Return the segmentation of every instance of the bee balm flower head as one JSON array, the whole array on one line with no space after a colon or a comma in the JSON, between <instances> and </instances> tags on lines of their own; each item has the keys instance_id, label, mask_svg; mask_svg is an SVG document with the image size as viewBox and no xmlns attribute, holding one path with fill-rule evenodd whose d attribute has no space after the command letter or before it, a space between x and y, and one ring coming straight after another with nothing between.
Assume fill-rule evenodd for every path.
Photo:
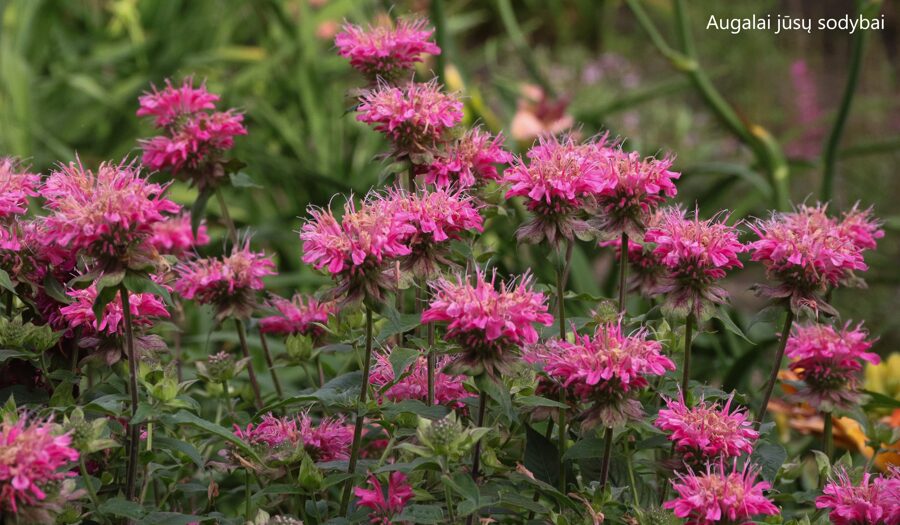
<instances>
[{"instance_id":1,"label":"bee balm flower head","mask_svg":"<svg viewBox=\"0 0 900 525\"><path fill-rule=\"evenodd\" d=\"M334 314L337 310L333 302L321 302L312 297L305 298L302 294L296 293L291 300L275 296L269 298L268 305L277 311L278 315L268 316L259 320L260 331L264 333L270 333L286 335L297 334L319 337L324 333L323 329L315 324L326 324L330 315Z\"/></svg>"},{"instance_id":2,"label":"bee balm flower head","mask_svg":"<svg viewBox=\"0 0 900 525\"><path fill-rule=\"evenodd\" d=\"M427 400L428 388L427 365L425 356L418 357L399 380L395 377L389 354L378 354L375 358L375 362L370 376L370 380L380 393L381 397L394 402L410 399L423 401ZM434 380L435 402L454 408L461 408L465 406L464 399L471 396L465 389L463 385L463 376L447 374L443 370L450 362L449 356L437 359ZM386 386L387 390L382 391Z\"/></svg>"},{"instance_id":3,"label":"bee balm flower head","mask_svg":"<svg viewBox=\"0 0 900 525\"><path fill-rule=\"evenodd\" d=\"M124 309L119 295L105 306L102 316L98 319L94 313L93 306L98 295L96 285L92 285L86 288L69 290L67 294L73 301L59 309L59 317L66 322L67 328L72 329L82 327L86 332L111 336L123 334L125 329L124 320ZM150 293L129 293L129 304L134 326L152 326L154 319L171 317L164 303L156 296Z\"/></svg>"},{"instance_id":4,"label":"bee balm flower head","mask_svg":"<svg viewBox=\"0 0 900 525\"><path fill-rule=\"evenodd\" d=\"M358 498L357 506L371 509L369 516L371 525L389 525L397 522L396 518L401 514L407 503L414 495L412 488L408 483L406 477L403 473L395 471L389 474L388 484L386 490L375 474L370 474L368 484L370 488L354 487L354 495Z\"/></svg>"},{"instance_id":5,"label":"bee balm flower head","mask_svg":"<svg viewBox=\"0 0 900 525\"><path fill-rule=\"evenodd\" d=\"M434 30L427 28L427 22L422 19L407 20L401 19L393 26L385 24L365 28L351 24L344 24L341 32L336 35L335 44L340 55L350 60L350 65L374 81L378 77L390 81L399 80L420 61L423 54L439 55L442 51L431 39Z\"/></svg>"},{"instance_id":6,"label":"bee balm flower head","mask_svg":"<svg viewBox=\"0 0 900 525\"><path fill-rule=\"evenodd\" d=\"M195 235L191 223L191 217L189 213L184 213L177 216L170 217L163 221L154 224L150 242L161 254L182 255L199 246L207 245L210 241L205 224L200 224Z\"/></svg>"},{"instance_id":7,"label":"bee balm flower head","mask_svg":"<svg viewBox=\"0 0 900 525\"><path fill-rule=\"evenodd\" d=\"M478 127L469 130L459 139L444 151L437 153L436 158L425 168L424 179L426 183L435 185L441 189L452 185L458 188L468 188L500 178L496 165L507 164L513 160L513 155L504 149L502 135L492 136Z\"/></svg>"},{"instance_id":8,"label":"bee balm flower head","mask_svg":"<svg viewBox=\"0 0 900 525\"><path fill-rule=\"evenodd\" d=\"M666 408L660 410L655 425L663 431L670 432L669 439L675 443L676 448L686 461L707 460L740 456L753 451L753 445L760 435L754 429L745 409L739 408L732 410L731 405L733 398L732 394L723 406L703 400L693 407L688 406L679 398L666 400Z\"/></svg>"},{"instance_id":9,"label":"bee balm flower head","mask_svg":"<svg viewBox=\"0 0 900 525\"><path fill-rule=\"evenodd\" d=\"M877 524L896 525L900 522L900 469L894 467L885 475L872 476L868 471L864 473L858 485L854 485L846 471L838 469L837 476L826 484L822 495L816 499L816 507L820 509L829 509L829 517L832 524L837 525Z\"/></svg>"},{"instance_id":10,"label":"bee balm flower head","mask_svg":"<svg viewBox=\"0 0 900 525\"><path fill-rule=\"evenodd\" d=\"M26 213L28 206L28 198L38 196L37 189L40 183L40 175L30 173L13 157L0 157L0 219Z\"/></svg>"},{"instance_id":11,"label":"bee balm flower head","mask_svg":"<svg viewBox=\"0 0 900 525\"><path fill-rule=\"evenodd\" d=\"M772 487L768 482L756 482L757 470L746 463L742 470L737 470L736 459L732 469L726 469L725 464L721 461L713 467L708 465L705 473L698 474L691 470L686 474L677 474L678 478L672 482L677 498L665 502L663 507L672 510L677 517L685 519L689 525L712 525L718 523L741 524L750 523L754 516L779 514L779 510L763 493Z\"/></svg>"}]
</instances>

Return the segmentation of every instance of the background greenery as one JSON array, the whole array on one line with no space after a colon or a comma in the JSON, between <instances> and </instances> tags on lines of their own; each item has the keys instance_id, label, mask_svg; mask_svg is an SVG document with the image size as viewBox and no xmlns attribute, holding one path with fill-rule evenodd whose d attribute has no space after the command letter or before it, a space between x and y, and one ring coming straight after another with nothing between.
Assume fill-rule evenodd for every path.
<instances>
[{"instance_id":1,"label":"background greenery","mask_svg":"<svg viewBox=\"0 0 900 525\"><path fill-rule=\"evenodd\" d=\"M0 153L26 157L40 171L79 155L87 164L139 154L135 141L152 133L149 124L135 117L138 96L152 84L193 74L223 96L223 104L245 110L250 136L239 139L235 155L248 163L247 171L262 188L232 190L228 196L236 221L255 230L255 241L277 255L283 275L271 283L285 295L297 287L311 291L326 281L301 265L297 233L307 204L327 204L334 194L364 193L388 168L375 157L386 149L381 137L357 122L347 110L354 104L348 93L363 82L334 51L331 37L342 20L363 22L389 9L392 16L416 12L427 16L443 6L445 81L466 98L468 119L508 133L523 83L541 84L564 101L586 135L605 128L628 139L627 146L644 152L671 151L678 155L680 202L709 214L723 208L734 210L733 220L764 215L776 205L769 168L711 110L689 78L658 51L623 0L517 0L399 1L392 7L383 2L344 0L156 0L74 0L70 1L0 0ZM704 30L709 15L732 17L769 12L838 17L856 11L852 2L695 1L684 23L693 32L697 61L730 106L742 127L779 142L788 155L790 193L794 202L816 200L822 179L821 149L838 111L852 51L851 38L843 33L774 35L760 31L736 35ZM886 222L887 236L870 259L869 290L840 290L834 301L848 319L863 319L881 340L877 349L886 354L900 341L895 313L900 307L898 258L900 127L898 83L897 5L869 3L885 12L891 28L869 35L861 63L860 82L837 155L834 206L871 205ZM744 386L752 377L747 366L769 354L761 346L774 338L771 324L759 324L749 332L755 346L731 336L698 340L699 364L716 362L715 369L695 371L731 387ZM520 219L513 210L493 218L479 249L508 272L534 268L544 282L550 282L554 266L536 250L515 246L511 234ZM612 263L609 252L583 242L575 255L572 288L596 296L609 295ZM752 265L728 281L735 297L733 317L746 328L761 305L746 289L761 276ZM675 14L666 0L647 0L641 4L669 45L681 50ZM810 86L796 86L788 72L801 59L811 69ZM193 352L202 353L210 325L208 318L197 316ZM180 202L191 203L193 192L177 185L172 193ZM802 107L812 99L822 112L811 122ZM223 242L224 229L211 221L214 244ZM509 140L509 146L519 151L530 145ZM441 62L432 62L421 71L440 70ZM724 328L715 320L710 329Z\"/></svg>"}]
</instances>

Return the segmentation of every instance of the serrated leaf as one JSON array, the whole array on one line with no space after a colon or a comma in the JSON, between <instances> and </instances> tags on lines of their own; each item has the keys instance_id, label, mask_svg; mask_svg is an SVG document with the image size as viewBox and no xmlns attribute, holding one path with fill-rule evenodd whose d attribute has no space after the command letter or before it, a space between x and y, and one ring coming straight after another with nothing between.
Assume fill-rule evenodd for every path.
<instances>
[{"instance_id":1,"label":"serrated leaf","mask_svg":"<svg viewBox=\"0 0 900 525\"><path fill-rule=\"evenodd\" d=\"M0 268L0 287L4 288L15 295L15 288L12 282L8 273L4 270Z\"/></svg>"},{"instance_id":2,"label":"serrated leaf","mask_svg":"<svg viewBox=\"0 0 900 525\"><path fill-rule=\"evenodd\" d=\"M420 314L405 314L399 313L395 308L387 308L384 318L386 322L376 337L376 341L381 342L385 341L390 337L398 334L407 332L412 330L421 324L421 318Z\"/></svg>"},{"instance_id":3,"label":"serrated leaf","mask_svg":"<svg viewBox=\"0 0 900 525\"><path fill-rule=\"evenodd\" d=\"M395 378L399 378L407 369L421 354L419 350L411 348L398 347L391 350L389 357L389 361L391 365L393 372Z\"/></svg>"},{"instance_id":4,"label":"serrated leaf","mask_svg":"<svg viewBox=\"0 0 900 525\"><path fill-rule=\"evenodd\" d=\"M534 474L536 478L550 485L556 485L559 477L559 455L556 445L544 436L533 429L530 425L526 425L526 442L524 462L525 467Z\"/></svg>"},{"instance_id":5,"label":"serrated leaf","mask_svg":"<svg viewBox=\"0 0 900 525\"><path fill-rule=\"evenodd\" d=\"M594 437L578 440L564 454L564 460L575 460L597 458L603 456L605 445L605 439Z\"/></svg>"},{"instance_id":6,"label":"serrated leaf","mask_svg":"<svg viewBox=\"0 0 900 525\"><path fill-rule=\"evenodd\" d=\"M756 343L749 339L731 318L726 310L720 307L714 311L713 317L717 319L722 323L724 328L730 332L738 336L748 342L755 345Z\"/></svg>"},{"instance_id":7,"label":"serrated leaf","mask_svg":"<svg viewBox=\"0 0 900 525\"><path fill-rule=\"evenodd\" d=\"M770 482L775 479L777 474L787 457L787 453L783 446L777 443L765 441L759 441L751 456L751 462L757 465L760 469L760 476L765 480Z\"/></svg>"}]
</instances>

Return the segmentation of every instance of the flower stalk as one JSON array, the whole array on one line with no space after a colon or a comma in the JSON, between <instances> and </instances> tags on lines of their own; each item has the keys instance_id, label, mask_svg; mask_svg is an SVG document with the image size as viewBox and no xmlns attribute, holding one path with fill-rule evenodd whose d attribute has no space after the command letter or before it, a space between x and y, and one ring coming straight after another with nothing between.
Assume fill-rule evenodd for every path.
<instances>
[{"instance_id":1,"label":"flower stalk","mask_svg":"<svg viewBox=\"0 0 900 525\"><path fill-rule=\"evenodd\" d=\"M139 402L137 357L134 344L133 324L129 298L129 292L124 285L120 285L119 289L122 305L125 329L126 356L129 364L129 390L131 401L131 421L127 424L129 438L128 443L128 463L126 469L126 479L125 498L131 501L135 501L135 487L137 474L140 425L132 422L137 412Z\"/></svg>"},{"instance_id":2,"label":"flower stalk","mask_svg":"<svg viewBox=\"0 0 900 525\"><path fill-rule=\"evenodd\" d=\"M755 423L755 429L758 430L760 426L764 421L767 413L769 401L774 390L783 357L794 319L794 312L788 307L781 336L773 365L763 398L762 402L757 413L758 414Z\"/></svg>"},{"instance_id":3,"label":"flower stalk","mask_svg":"<svg viewBox=\"0 0 900 525\"><path fill-rule=\"evenodd\" d=\"M235 324L238 334L243 357L247 359L247 370L251 385L254 395L255 405L257 409L263 408L263 401L258 381L252 363L252 357L249 351L244 324L241 319L235 318Z\"/></svg>"},{"instance_id":4,"label":"flower stalk","mask_svg":"<svg viewBox=\"0 0 900 525\"><path fill-rule=\"evenodd\" d=\"M479 438L475 443L473 448L472 467L471 475L473 480L476 484L479 476L480 464L481 443L483 438ZM488 396L485 390L480 389L479 400L479 408L477 418L477 427L482 428L484 424ZM467 525L473 525L477 512L469 515L467 519Z\"/></svg>"},{"instance_id":5,"label":"flower stalk","mask_svg":"<svg viewBox=\"0 0 900 525\"><path fill-rule=\"evenodd\" d=\"M267 343L267 340L264 333L260 330L259 335L260 344L263 350L266 361L277 395L279 401L284 399L282 387L274 366L274 362Z\"/></svg>"},{"instance_id":6,"label":"flower stalk","mask_svg":"<svg viewBox=\"0 0 900 525\"><path fill-rule=\"evenodd\" d=\"M366 303L365 308L366 327L365 342L365 353L362 374L362 381L359 399L357 407L353 438L348 465L348 472L350 476L345 483L341 502L340 515L347 515L356 467L359 457L364 419L364 410L366 405L369 385L369 377L373 344L373 322L372 307Z\"/></svg>"}]
</instances>

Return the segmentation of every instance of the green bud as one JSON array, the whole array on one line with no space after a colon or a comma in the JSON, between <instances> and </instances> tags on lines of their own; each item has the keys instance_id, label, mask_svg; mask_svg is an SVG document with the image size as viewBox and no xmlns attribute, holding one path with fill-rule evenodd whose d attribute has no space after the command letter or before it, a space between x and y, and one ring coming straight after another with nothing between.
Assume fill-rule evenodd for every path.
<instances>
[{"instance_id":1,"label":"green bud","mask_svg":"<svg viewBox=\"0 0 900 525\"><path fill-rule=\"evenodd\" d=\"M286 351L289 358L296 363L308 361L311 357L314 346L313 340L310 336L298 334L294 334L287 337L286 342Z\"/></svg>"},{"instance_id":2,"label":"green bud","mask_svg":"<svg viewBox=\"0 0 900 525\"><path fill-rule=\"evenodd\" d=\"M235 363L234 358L228 353L224 351L211 355L208 359L205 365L206 373L210 380L219 383L226 381L234 377L235 373Z\"/></svg>"},{"instance_id":3,"label":"green bud","mask_svg":"<svg viewBox=\"0 0 900 525\"><path fill-rule=\"evenodd\" d=\"M605 300L599 304L593 318L596 323L601 324L612 323L617 321L619 317L619 313L617 305L613 301Z\"/></svg>"},{"instance_id":4,"label":"green bud","mask_svg":"<svg viewBox=\"0 0 900 525\"><path fill-rule=\"evenodd\" d=\"M324 479L320 470L315 465L311 458L307 454L303 459L301 463L298 475L298 482L301 487L310 492L316 492L322 489Z\"/></svg>"}]
</instances>

